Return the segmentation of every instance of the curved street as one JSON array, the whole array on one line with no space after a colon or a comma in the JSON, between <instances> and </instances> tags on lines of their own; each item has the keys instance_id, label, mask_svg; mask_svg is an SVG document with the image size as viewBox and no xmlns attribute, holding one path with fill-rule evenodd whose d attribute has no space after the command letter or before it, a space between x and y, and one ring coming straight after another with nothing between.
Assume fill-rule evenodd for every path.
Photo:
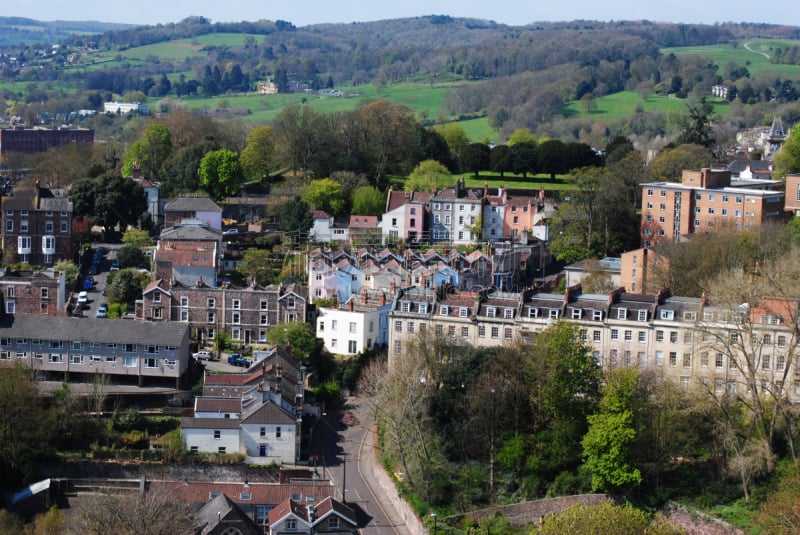
<instances>
[{"instance_id":1,"label":"curved street","mask_svg":"<svg viewBox=\"0 0 800 535\"><path fill-rule=\"evenodd\" d=\"M312 440L312 455L318 455L317 467L327 471L336 488L336 497L341 497L343 488L346 503L356 511L361 533L367 535L389 534L412 535L426 533L406 503L398 496L390 479L376 461L371 413L366 403L358 398L349 397L340 410L326 414L316 424ZM347 412L353 415L352 425L344 425L341 421L342 415Z\"/></svg>"}]
</instances>

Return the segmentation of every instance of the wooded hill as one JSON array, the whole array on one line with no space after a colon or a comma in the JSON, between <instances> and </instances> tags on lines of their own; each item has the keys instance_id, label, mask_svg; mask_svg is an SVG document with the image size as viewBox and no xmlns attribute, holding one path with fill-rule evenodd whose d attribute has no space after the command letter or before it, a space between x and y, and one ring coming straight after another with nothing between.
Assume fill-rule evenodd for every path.
<instances>
[{"instance_id":1,"label":"wooded hill","mask_svg":"<svg viewBox=\"0 0 800 535\"><path fill-rule=\"evenodd\" d=\"M776 106L797 100L800 65L794 74L787 74L786 65L772 73L763 70L760 79L753 79L744 64L720 65L701 55L661 54L662 47L739 46L743 41L756 38L787 39L800 38L800 28L765 24L690 25L641 21L539 23L516 27L485 21L440 15L362 23L316 25L299 28L284 20L216 24L203 17L190 17L178 23L72 36L62 41L60 49L43 57L30 48L13 50L29 64L4 62L1 79L16 82L57 82L84 95L86 107L98 109L103 101L133 93L146 97L214 97L252 92L260 80L272 79L282 92L371 84L380 88L402 82L452 86L439 113L444 118L488 117L489 124L505 138L516 128L524 127L544 135L579 137L581 132L602 131L602 136L621 133L632 125L593 125L589 122L563 122L566 103L583 100L590 111L594 100L625 90L636 90L641 95L706 96L716 84L742 85L748 104L771 103L754 115L757 123L769 114L782 113ZM643 113L637 124L649 125L646 132L636 131L637 135L667 136L667 116ZM788 52L798 43L786 40L785 52L772 54L784 62L799 55ZM2 95L8 102L24 98L22 91ZM783 117L791 125L800 114L789 109Z\"/></svg>"}]
</instances>

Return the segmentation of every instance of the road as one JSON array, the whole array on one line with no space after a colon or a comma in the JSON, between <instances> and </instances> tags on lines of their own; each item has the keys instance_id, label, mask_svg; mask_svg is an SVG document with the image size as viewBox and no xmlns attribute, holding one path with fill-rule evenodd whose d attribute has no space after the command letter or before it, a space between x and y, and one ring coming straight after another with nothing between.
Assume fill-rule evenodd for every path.
<instances>
[{"instance_id":1,"label":"road","mask_svg":"<svg viewBox=\"0 0 800 535\"><path fill-rule=\"evenodd\" d=\"M373 468L375 461L372 437L372 418L366 402L352 397L347 399L340 411L324 415L315 427L311 452L319 457L318 465L328 472L337 489L337 497L341 498L343 488L346 503L357 512L360 530L363 535L383 535L388 534L409 535L421 532L413 527L417 524L416 518L409 518L409 512L404 513L402 502L393 489L386 493L386 486L380 484ZM353 425L345 426L340 421L343 412L349 412L355 416Z\"/></svg>"}]
</instances>

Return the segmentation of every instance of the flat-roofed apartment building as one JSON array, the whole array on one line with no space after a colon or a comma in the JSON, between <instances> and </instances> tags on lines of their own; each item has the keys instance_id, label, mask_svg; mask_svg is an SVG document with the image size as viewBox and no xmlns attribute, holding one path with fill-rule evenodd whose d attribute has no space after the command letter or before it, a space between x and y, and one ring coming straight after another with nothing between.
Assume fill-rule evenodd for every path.
<instances>
[{"instance_id":1,"label":"flat-roofed apartment building","mask_svg":"<svg viewBox=\"0 0 800 535\"><path fill-rule=\"evenodd\" d=\"M98 374L104 374L119 382L147 386L166 385L180 389L182 380L189 367L189 325L176 322L156 323L61 316L48 316L18 314L4 316L0 322L0 364L20 363L35 370L40 376L55 380L79 379L86 381Z\"/></svg>"},{"instance_id":2,"label":"flat-roofed apartment building","mask_svg":"<svg viewBox=\"0 0 800 535\"><path fill-rule=\"evenodd\" d=\"M94 144L94 131L90 129L73 129L64 127L56 129L38 128L26 128L22 125L12 128L0 129L0 154L11 152L17 152L29 154L41 152L64 145L73 143L86 144Z\"/></svg>"},{"instance_id":3,"label":"flat-roofed apartment building","mask_svg":"<svg viewBox=\"0 0 800 535\"><path fill-rule=\"evenodd\" d=\"M713 231L719 228L730 228L736 230L745 230L757 227L771 221L784 222L784 203L785 195L781 181L758 179L731 179L731 171L704 168L697 170L683 170L681 183L659 182L642 184L642 209L641 232L642 246L647 247L670 241L677 241L679 237L695 233Z\"/></svg>"}]
</instances>

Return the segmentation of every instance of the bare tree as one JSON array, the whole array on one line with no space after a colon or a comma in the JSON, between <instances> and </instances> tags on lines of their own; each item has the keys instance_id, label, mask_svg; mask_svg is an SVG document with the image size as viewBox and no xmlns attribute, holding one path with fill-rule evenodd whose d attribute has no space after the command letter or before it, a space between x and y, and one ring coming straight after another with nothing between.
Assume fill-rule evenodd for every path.
<instances>
[{"instance_id":1,"label":"bare tree","mask_svg":"<svg viewBox=\"0 0 800 535\"><path fill-rule=\"evenodd\" d=\"M109 494L88 495L79 505L77 513L69 519L67 534L100 535L130 533L141 535L190 535L194 533L194 520L190 506L173 502L165 494L149 493L143 496L129 494Z\"/></svg>"}]
</instances>

